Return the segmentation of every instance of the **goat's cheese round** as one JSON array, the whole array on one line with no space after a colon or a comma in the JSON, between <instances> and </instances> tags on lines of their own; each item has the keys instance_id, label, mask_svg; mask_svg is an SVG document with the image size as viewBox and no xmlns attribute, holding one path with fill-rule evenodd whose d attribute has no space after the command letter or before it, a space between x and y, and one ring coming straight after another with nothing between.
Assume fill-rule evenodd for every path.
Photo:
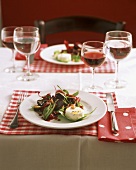
<instances>
[{"instance_id":1,"label":"goat's cheese round","mask_svg":"<svg viewBox=\"0 0 136 170\"><path fill-rule=\"evenodd\" d=\"M67 108L65 112L65 116L69 119L73 121L77 121L79 119L84 117L84 110L82 108L78 107L72 108L71 106Z\"/></svg>"},{"instance_id":2,"label":"goat's cheese round","mask_svg":"<svg viewBox=\"0 0 136 170\"><path fill-rule=\"evenodd\" d=\"M62 54L58 54L57 58L58 60L63 62L67 62L71 61L71 54L65 53L60 53Z\"/></svg>"}]
</instances>

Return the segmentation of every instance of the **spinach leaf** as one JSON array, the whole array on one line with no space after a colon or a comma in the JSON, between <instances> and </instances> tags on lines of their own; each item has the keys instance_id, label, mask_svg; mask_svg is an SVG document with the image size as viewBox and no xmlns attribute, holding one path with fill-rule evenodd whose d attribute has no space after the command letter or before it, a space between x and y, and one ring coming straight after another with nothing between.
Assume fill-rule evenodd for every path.
<instances>
[{"instance_id":1,"label":"spinach leaf","mask_svg":"<svg viewBox=\"0 0 136 170\"><path fill-rule=\"evenodd\" d=\"M50 113L51 115L55 107L55 104L57 103L50 103L49 106L45 107L43 111L43 117L46 121L50 115Z\"/></svg>"}]
</instances>

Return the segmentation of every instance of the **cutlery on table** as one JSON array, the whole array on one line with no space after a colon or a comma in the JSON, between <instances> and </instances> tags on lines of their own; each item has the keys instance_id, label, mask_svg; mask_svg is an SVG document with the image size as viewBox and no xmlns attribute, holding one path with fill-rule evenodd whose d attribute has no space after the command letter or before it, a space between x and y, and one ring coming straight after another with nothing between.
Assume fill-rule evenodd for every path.
<instances>
[{"instance_id":1,"label":"cutlery on table","mask_svg":"<svg viewBox=\"0 0 136 170\"><path fill-rule=\"evenodd\" d=\"M10 128L17 128L18 126L18 119L19 107L23 100L27 97L27 93L26 92L22 92L21 94L20 92L19 98L17 102L17 110L13 119L10 124Z\"/></svg>"},{"instance_id":2,"label":"cutlery on table","mask_svg":"<svg viewBox=\"0 0 136 170\"><path fill-rule=\"evenodd\" d=\"M111 93L107 93L106 96L107 102L108 112L110 112L111 116L111 122L112 130L113 134L118 134L119 130L117 122L115 113L115 109L112 96Z\"/></svg>"}]
</instances>

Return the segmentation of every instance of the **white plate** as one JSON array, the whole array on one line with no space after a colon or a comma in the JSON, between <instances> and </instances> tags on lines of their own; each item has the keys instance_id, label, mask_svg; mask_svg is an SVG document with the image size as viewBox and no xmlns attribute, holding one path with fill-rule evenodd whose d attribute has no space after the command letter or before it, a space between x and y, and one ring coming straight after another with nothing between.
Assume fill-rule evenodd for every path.
<instances>
[{"instance_id":1,"label":"white plate","mask_svg":"<svg viewBox=\"0 0 136 170\"><path fill-rule=\"evenodd\" d=\"M78 65L85 64L81 61L79 62L75 62L71 61L67 63L63 62L60 62L54 59L53 58L54 51L58 50L62 51L60 50L65 50L66 48L64 44L59 44L61 45L55 45L48 47L41 51L40 55L42 59L48 62L57 64L66 65Z\"/></svg>"},{"instance_id":2,"label":"white plate","mask_svg":"<svg viewBox=\"0 0 136 170\"><path fill-rule=\"evenodd\" d=\"M87 113L95 109L95 111L86 118L83 120L76 122L71 122L63 118L60 121L56 120L46 121L41 118L35 111L30 110L32 106L34 106L39 98L38 94L34 94L27 98L21 103L20 108L21 115L28 121L34 124L44 127L59 129L66 129L77 128L85 126L93 123L98 121L99 120L105 115L106 111L107 110L106 105L103 100L96 96L96 95L81 91L79 91L79 95L77 95L81 98L81 102L84 106ZM75 92L77 90L68 90L71 94ZM52 90L51 92L47 91L49 92L44 92L45 94L49 93L54 94L54 93Z\"/></svg>"}]
</instances>

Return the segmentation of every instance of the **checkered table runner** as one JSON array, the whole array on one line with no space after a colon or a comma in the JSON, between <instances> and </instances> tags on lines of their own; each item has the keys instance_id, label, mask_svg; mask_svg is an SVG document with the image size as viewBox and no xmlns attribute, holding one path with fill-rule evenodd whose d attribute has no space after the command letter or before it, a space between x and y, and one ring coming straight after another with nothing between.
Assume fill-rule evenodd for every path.
<instances>
[{"instance_id":1,"label":"checkered table runner","mask_svg":"<svg viewBox=\"0 0 136 170\"><path fill-rule=\"evenodd\" d=\"M38 72L55 73L75 73L79 72L86 73L90 73L91 71L90 67L88 67L84 64L80 65L64 65L51 63L44 60L40 57L40 53L43 49L47 48L47 44L42 44L40 48L36 53L34 56L34 60L32 64L31 65L30 70L33 72ZM99 67L96 67L95 70L96 73L114 73L115 71L115 65L113 61L112 61L107 58L105 63ZM25 56L22 55L18 53L16 55L16 60L25 60ZM27 67L25 64L24 68L24 72L27 68Z\"/></svg>"},{"instance_id":2,"label":"checkered table runner","mask_svg":"<svg viewBox=\"0 0 136 170\"><path fill-rule=\"evenodd\" d=\"M0 132L1 134L14 135L33 135L50 134L54 134L71 135L87 135L96 136L97 134L97 123L92 124L87 126L75 129L52 129L35 125L29 122L22 117L20 113L19 114L18 118L19 122L19 127L15 129L11 129L10 130L9 125L14 116L17 109L17 103L20 93L20 92L24 92L26 91L15 90L12 95L12 97L8 107L3 117L2 121L0 125ZM95 94L105 101L106 96L105 93L99 92L95 93ZM38 92L39 91L27 91L28 95L31 95ZM115 105L117 104L116 101L115 93L113 93L114 101Z\"/></svg>"},{"instance_id":3,"label":"checkered table runner","mask_svg":"<svg viewBox=\"0 0 136 170\"><path fill-rule=\"evenodd\" d=\"M55 73L76 73L80 72L85 73L90 73L91 71L90 67L87 67L87 66L83 64L84 65L63 65L51 63L45 61L41 59L42 60L34 60L34 61L31 65L30 70L33 72L38 72ZM115 66L114 62L109 60L108 58L105 63L99 67L96 67L95 70L96 73L114 73L115 71ZM27 67L25 65L24 69L25 71Z\"/></svg>"}]
</instances>

